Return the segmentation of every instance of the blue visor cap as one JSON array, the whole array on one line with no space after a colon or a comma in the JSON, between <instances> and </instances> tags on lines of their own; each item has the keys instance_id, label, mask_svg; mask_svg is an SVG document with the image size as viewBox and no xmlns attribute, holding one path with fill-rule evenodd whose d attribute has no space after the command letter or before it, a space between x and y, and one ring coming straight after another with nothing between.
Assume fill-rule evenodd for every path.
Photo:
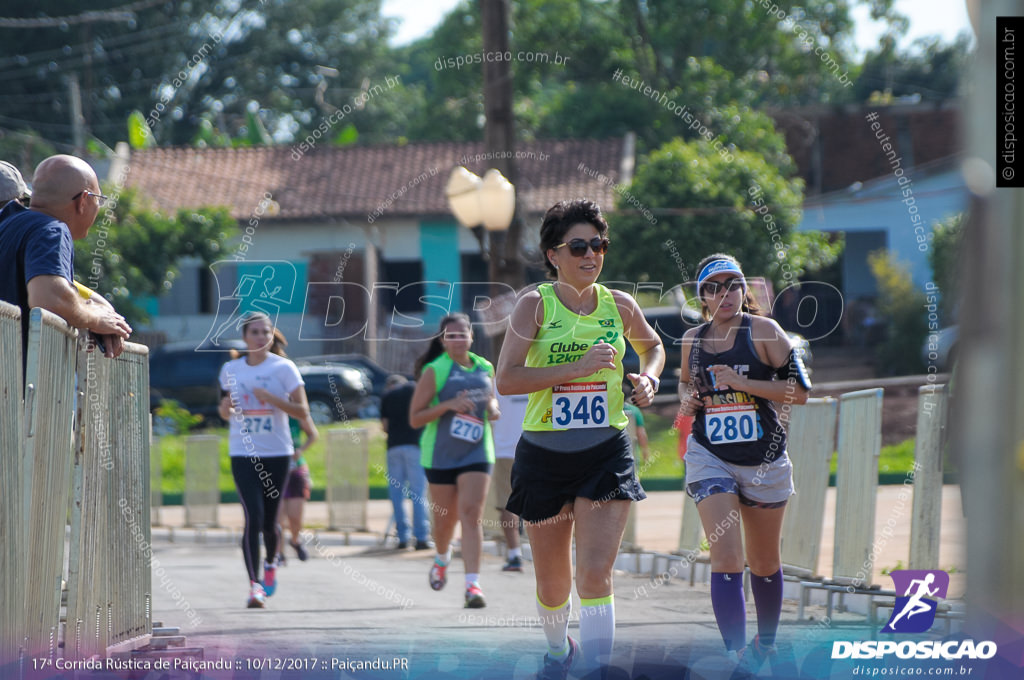
<instances>
[{"instance_id":1,"label":"blue visor cap","mask_svg":"<svg viewBox=\"0 0 1024 680\"><path fill-rule=\"evenodd\" d=\"M717 259L707 264L701 271L698 276L698 289L709 277L722 273L731 273L743 277L743 273L737 264L731 260L721 259Z\"/></svg>"}]
</instances>

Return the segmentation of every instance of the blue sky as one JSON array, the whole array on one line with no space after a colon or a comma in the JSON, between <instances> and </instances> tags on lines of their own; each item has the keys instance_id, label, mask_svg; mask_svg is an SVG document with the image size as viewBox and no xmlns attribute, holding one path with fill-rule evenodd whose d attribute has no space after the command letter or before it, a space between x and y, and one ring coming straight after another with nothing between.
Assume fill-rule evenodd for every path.
<instances>
[{"instance_id":1,"label":"blue sky","mask_svg":"<svg viewBox=\"0 0 1024 680\"><path fill-rule=\"evenodd\" d=\"M910 18L910 30L901 46L907 47L917 38L933 35L940 35L947 41L952 41L960 31L970 30L964 0L896 0L896 10ZM460 0L383 0L383 15L401 18L401 23L394 45L405 44L429 32L438 24L445 14L458 4ZM869 21L867 7L857 5L852 13L858 25L854 40L858 51L862 52L875 46L883 26Z\"/></svg>"}]
</instances>

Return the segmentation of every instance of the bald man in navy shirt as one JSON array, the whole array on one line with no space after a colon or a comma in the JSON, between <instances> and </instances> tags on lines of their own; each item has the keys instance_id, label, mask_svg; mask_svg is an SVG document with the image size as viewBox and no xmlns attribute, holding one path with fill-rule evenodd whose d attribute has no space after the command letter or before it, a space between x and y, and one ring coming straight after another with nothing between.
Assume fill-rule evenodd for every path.
<instances>
[{"instance_id":1,"label":"bald man in navy shirt","mask_svg":"<svg viewBox=\"0 0 1024 680\"><path fill-rule=\"evenodd\" d=\"M80 295L74 284L72 241L86 237L98 214L103 201L96 174L86 162L73 156L59 155L49 157L40 163L34 174L31 208L12 200L0 212L0 299L22 308L24 322L32 306L44 308L64 318L70 325L90 330L104 341L106 357L115 357L120 354L132 329L107 301L98 296L87 300ZM27 335L27 324L23 322L23 341Z\"/></svg>"}]
</instances>

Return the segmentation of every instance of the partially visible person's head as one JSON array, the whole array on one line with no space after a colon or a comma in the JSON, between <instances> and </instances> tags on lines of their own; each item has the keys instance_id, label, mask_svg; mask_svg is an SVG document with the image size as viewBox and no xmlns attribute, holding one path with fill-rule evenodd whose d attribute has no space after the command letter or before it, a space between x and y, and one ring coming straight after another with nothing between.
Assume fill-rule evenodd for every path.
<instances>
[{"instance_id":1,"label":"partially visible person's head","mask_svg":"<svg viewBox=\"0 0 1024 680\"><path fill-rule=\"evenodd\" d=\"M547 269L549 278L553 279L557 278L557 269L551 260L551 252L562 244L568 231L577 224L584 223L592 225L601 239L607 238L609 228L598 204L587 199L575 199L557 203L546 212L540 230L540 250L544 255L544 264Z\"/></svg>"},{"instance_id":2,"label":"partially visible person's head","mask_svg":"<svg viewBox=\"0 0 1024 680\"><path fill-rule=\"evenodd\" d=\"M385 390L389 391L409 382L408 380L404 375L398 374L393 374L388 376L385 383Z\"/></svg>"},{"instance_id":3,"label":"partially visible person's head","mask_svg":"<svg viewBox=\"0 0 1024 680\"><path fill-rule=\"evenodd\" d=\"M473 342L472 325L470 317L463 313L451 313L442 318L439 325L439 334L433 337L426 351L417 361L415 367L415 376L419 377L424 366L432 361L446 351L457 353L468 351Z\"/></svg>"},{"instance_id":4,"label":"partially visible person's head","mask_svg":"<svg viewBox=\"0 0 1024 680\"><path fill-rule=\"evenodd\" d=\"M2 207L12 200L17 200L26 205L31 196L31 192L19 170L13 165L6 161L0 161L0 207Z\"/></svg>"},{"instance_id":5,"label":"partially visible person's head","mask_svg":"<svg viewBox=\"0 0 1024 680\"><path fill-rule=\"evenodd\" d=\"M32 208L61 220L67 224L74 239L86 238L89 229L95 221L103 201L96 172L83 160L73 156L61 154L46 158L37 166L33 178Z\"/></svg>"},{"instance_id":6,"label":"partially visible person's head","mask_svg":"<svg viewBox=\"0 0 1024 680\"><path fill-rule=\"evenodd\" d=\"M711 319L715 312L722 304L723 296L731 295L732 291L739 292L740 311L758 315L762 313L749 290L739 262L733 256L722 253L714 253L702 259L697 266L698 278L697 276L698 293L701 304L702 315L705 320Z\"/></svg>"},{"instance_id":7,"label":"partially visible person's head","mask_svg":"<svg viewBox=\"0 0 1024 680\"><path fill-rule=\"evenodd\" d=\"M241 324L242 338L246 344L249 351L256 351L264 349L269 345L269 352L286 358L285 348L288 344L282 332L274 327L269 316L262 312L250 312L244 316Z\"/></svg>"}]
</instances>

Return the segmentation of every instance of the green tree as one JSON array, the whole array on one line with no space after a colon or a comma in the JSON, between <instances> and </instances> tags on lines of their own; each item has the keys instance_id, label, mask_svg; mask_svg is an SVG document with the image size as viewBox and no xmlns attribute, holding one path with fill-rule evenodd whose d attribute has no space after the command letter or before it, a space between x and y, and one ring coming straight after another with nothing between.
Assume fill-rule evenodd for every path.
<instances>
[{"instance_id":1,"label":"green tree","mask_svg":"<svg viewBox=\"0 0 1024 680\"><path fill-rule=\"evenodd\" d=\"M831 244L823 234L795 232L801 213L802 179L786 177L760 153L723 147L718 149L704 139L689 142L677 138L660 148L640 164L631 186L620 190L617 208L622 214L613 219L613 236L619 244L625 236L633 246L617 248L606 268L609 279L665 282L666 288L683 281L684 275L693 281L698 260L713 252L727 252L738 258L750 276L764 276L778 284L793 282L810 267L821 267L835 260L842 245ZM783 250L778 250L774 243L782 243Z\"/></svg>"},{"instance_id":2,"label":"green tree","mask_svg":"<svg viewBox=\"0 0 1024 680\"><path fill-rule=\"evenodd\" d=\"M898 50L893 39L882 39L877 49L867 53L853 89L855 101L868 101L874 93L880 93L885 97L908 97L917 96L926 101L945 101L959 96L960 76L964 71L970 52L970 37L964 32L952 43L944 43L938 38L922 39L915 42L911 49L903 51Z\"/></svg>"},{"instance_id":3,"label":"green tree","mask_svg":"<svg viewBox=\"0 0 1024 680\"><path fill-rule=\"evenodd\" d=\"M55 148L31 129L25 129L18 131L7 132L0 137L0 159L5 160L16 166L22 174L26 182L30 182L35 168L43 159L56 153Z\"/></svg>"},{"instance_id":4,"label":"green tree","mask_svg":"<svg viewBox=\"0 0 1024 680\"><path fill-rule=\"evenodd\" d=\"M75 242L76 279L104 295L131 323L147 322L149 317L139 303L144 298L161 296L171 289L181 259L188 256L197 257L207 264L221 260L225 242L237 231L236 222L225 208L207 208L179 211L176 216L168 216L149 208L134 190L128 188L118 195L115 187L107 187L106 193L118 197L105 208L85 239Z\"/></svg>"},{"instance_id":5,"label":"green tree","mask_svg":"<svg viewBox=\"0 0 1024 680\"><path fill-rule=\"evenodd\" d=\"M128 136L126 124L133 109L141 112L154 128L158 144L187 144L210 124L220 136L250 140L253 114L275 139L289 139L317 126L323 116L360 94L365 80L373 84L387 74L400 73L387 45L392 25L380 16L380 0L264 0L258 3L205 0L144 4L130 12L104 12L125 6L124 0L95 0L83 15L82 3L71 0L39 0L32 3L30 15L43 24L35 27L0 27L5 56L0 58L0 80L5 94L0 127L26 125L65 145L72 141L69 81L78 79L87 131L111 147ZM368 107L351 116L358 128L395 130L393 119L403 120L399 107L373 113ZM318 65L333 67L339 74L332 79L317 70ZM323 105L317 102L318 86L327 85Z\"/></svg>"},{"instance_id":6,"label":"green tree","mask_svg":"<svg viewBox=\"0 0 1024 680\"><path fill-rule=\"evenodd\" d=\"M362 92L368 80L370 87L385 77L377 68L387 61L387 40L392 32L391 23L381 17L379 0L268 0L258 3L216 3L207 13L194 16L194 28L212 48L197 69L187 70L198 51L167 72L155 91L160 97L173 92L174 116L161 118L158 141L184 144L198 133L204 119L221 133L253 144L252 130L254 114L275 140L288 140L316 127L323 117L348 104ZM354 113L345 122L361 118L365 123L372 118ZM190 76L183 82L178 77L183 69Z\"/></svg>"},{"instance_id":7,"label":"green tree","mask_svg":"<svg viewBox=\"0 0 1024 680\"><path fill-rule=\"evenodd\" d=\"M511 54L539 53L545 56L529 61L517 58L512 62L517 118L523 137L605 137L636 130L645 151L688 133L679 116L651 98L612 79L617 71L649 87L705 119L719 106L730 104L755 107L848 101L856 69L848 47L853 27L848 4L822 0L787 2L683 0L671 3L639 3L629 0L525 0L512 4ZM448 58L480 55L481 31L478 4L467 0L450 13L432 35L403 51L410 66L408 85L422 86L427 106L414 118L410 133L413 138L478 139L482 137L482 67L478 64L448 66ZM868 3L880 17L891 11L891 0L873 0Z\"/></svg>"},{"instance_id":8,"label":"green tree","mask_svg":"<svg viewBox=\"0 0 1024 680\"><path fill-rule=\"evenodd\" d=\"M928 332L925 305L925 294L914 285L907 267L898 261L886 250L878 250L868 255L869 266L879 286L878 309L886 324L885 339L876 347L875 358L879 371L884 375L909 375L921 373L924 369L921 353L922 345Z\"/></svg>"},{"instance_id":9,"label":"green tree","mask_svg":"<svg viewBox=\"0 0 1024 680\"><path fill-rule=\"evenodd\" d=\"M131 11L105 12L126 5L122 0L95 0L86 7L76 0L39 0L4 13L38 20L39 25L28 27L0 26L0 41L4 46L4 56L0 58L0 84L3 90L3 115L0 119L2 128L28 126L54 142L68 145L72 141L70 81L77 78L87 132L111 146L127 137L125 122L133 108L148 113L155 105L157 90L169 74L176 73L207 38L197 22L213 8L217 0L191 0L187 2L148 3Z\"/></svg>"},{"instance_id":10,"label":"green tree","mask_svg":"<svg viewBox=\"0 0 1024 680\"><path fill-rule=\"evenodd\" d=\"M966 218L964 213L958 213L941 222L936 222L933 227L933 238L928 256L935 282L941 292L941 315L945 323L951 323L955 318L955 312L958 299L958 282L960 270L959 265L962 252L962 242Z\"/></svg>"}]
</instances>

